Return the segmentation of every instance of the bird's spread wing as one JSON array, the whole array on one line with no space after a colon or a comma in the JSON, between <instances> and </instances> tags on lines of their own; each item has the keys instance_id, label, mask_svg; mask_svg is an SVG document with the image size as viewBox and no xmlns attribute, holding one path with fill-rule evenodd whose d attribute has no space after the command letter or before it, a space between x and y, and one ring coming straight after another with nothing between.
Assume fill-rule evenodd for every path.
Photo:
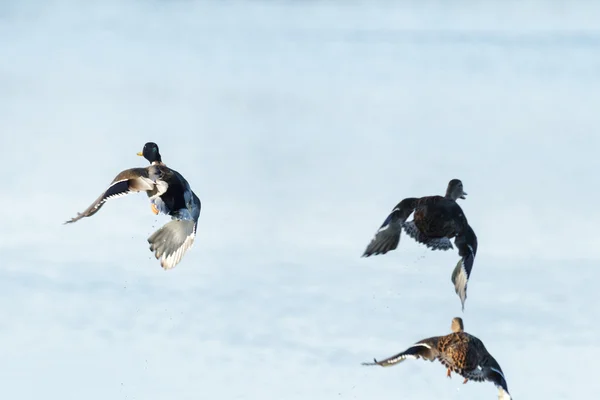
<instances>
[{"instance_id":1,"label":"bird's spread wing","mask_svg":"<svg viewBox=\"0 0 600 400\"><path fill-rule=\"evenodd\" d=\"M368 257L372 255L384 254L392 250L396 249L399 243L402 226L397 216L399 210L396 207L388 216L381 226L377 231L375 235L367 247L363 254L364 257Z\"/></svg>"},{"instance_id":2,"label":"bird's spread wing","mask_svg":"<svg viewBox=\"0 0 600 400\"><path fill-rule=\"evenodd\" d=\"M439 353L436 348L437 337L433 337L419 342L413 345L406 350L393 356L392 356L380 361L374 360L374 362L366 363L362 363L362 365L379 365L385 367L394 365L403 361L409 358L416 359L421 358L432 361L436 359Z\"/></svg>"},{"instance_id":3,"label":"bird's spread wing","mask_svg":"<svg viewBox=\"0 0 600 400\"><path fill-rule=\"evenodd\" d=\"M82 218L94 215L104 204L108 200L124 196L133 193L144 191L152 191L155 187L155 183L148 175L148 170L144 168L133 168L120 172L115 178L110 185L87 209L65 223L73 223Z\"/></svg>"},{"instance_id":4,"label":"bird's spread wing","mask_svg":"<svg viewBox=\"0 0 600 400\"><path fill-rule=\"evenodd\" d=\"M463 311L467 295L467 285L473 266L477 250L477 238L470 226L468 226L466 232L456 237L455 244L459 251L461 258L458 262L452 274L451 279L455 286L455 290L461 301Z\"/></svg>"},{"instance_id":5,"label":"bird's spread wing","mask_svg":"<svg viewBox=\"0 0 600 400\"><path fill-rule=\"evenodd\" d=\"M368 257L372 255L384 254L392 250L396 249L399 243L402 229L402 225L413 211L418 200L417 198L406 198L399 203L386 218L367 247L362 256L364 257Z\"/></svg>"},{"instance_id":6,"label":"bird's spread wing","mask_svg":"<svg viewBox=\"0 0 600 400\"><path fill-rule=\"evenodd\" d=\"M474 370L464 374L467 379L480 382L483 381L487 381L491 382L498 388L499 392L499 398L505 400L510 400L511 397L508 391L507 383L503 373L499 366L484 366L478 365Z\"/></svg>"},{"instance_id":7,"label":"bird's spread wing","mask_svg":"<svg viewBox=\"0 0 600 400\"><path fill-rule=\"evenodd\" d=\"M173 220L162 227L150 236L148 239L150 246L150 250L154 252L156 258L160 260L161 265L165 270L174 268L179 263L186 252L192 245L195 238L197 222L193 220Z\"/></svg>"}]
</instances>

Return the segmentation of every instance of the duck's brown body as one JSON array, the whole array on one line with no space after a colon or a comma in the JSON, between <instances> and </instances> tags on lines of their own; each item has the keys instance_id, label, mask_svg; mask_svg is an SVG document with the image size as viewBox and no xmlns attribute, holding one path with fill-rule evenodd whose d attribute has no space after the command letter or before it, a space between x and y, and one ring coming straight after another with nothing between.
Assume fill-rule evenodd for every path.
<instances>
[{"instance_id":1,"label":"duck's brown body","mask_svg":"<svg viewBox=\"0 0 600 400\"><path fill-rule=\"evenodd\" d=\"M419 231L425 236L429 238L454 238L465 230L468 225L468 222L461 208L455 200L440 196L429 197L418 199L415 205L413 220Z\"/></svg>"}]
</instances>

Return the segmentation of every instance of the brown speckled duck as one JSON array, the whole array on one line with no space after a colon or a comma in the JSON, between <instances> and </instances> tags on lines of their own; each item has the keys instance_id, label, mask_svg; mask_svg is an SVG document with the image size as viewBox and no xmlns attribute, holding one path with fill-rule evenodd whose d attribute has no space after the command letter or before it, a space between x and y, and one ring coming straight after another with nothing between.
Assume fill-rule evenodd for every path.
<instances>
[{"instance_id":1,"label":"brown speckled duck","mask_svg":"<svg viewBox=\"0 0 600 400\"><path fill-rule=\"evenodd\" d=\"M454 243L458 249L460 259L452 274L452 281L455 286L455 291L460 298L463 310L466 297L467 285L472 269L478 246L477 238L461 208L457 203L456 199L464 199L467 194L463 189L462 181L453 178L448 184L445 196L429 196L418 198L405 198L395 207L385 220L367 247L362 256L367 257L386 253L397 248L402 230L418 242L424 244L432 250L448 250L454 248L450 240L454 237ZM407 221L408 217L414 212L413 220Z\"/></svg>"},{"instance_id":2,"label":"brown speckled duck","mask_svg":"<svg viewBox=\"0 0 600 400\"><path fill-rule=\"evenodd\" d=\"M201 208L201 202L183 176L176 171L167 167L162 161L158 146L154 142L149 142L144 145L143 151L136 154L147 159L151 165L145 168L133 168L122 171L113 180L105 191L84 211L65 223L73 223L85 217L90 217L99 211L106 201L133 193L145 191L151 202L151 208L154 214L162 213L171 216L172 220L152 234L148 239L150 248L165 270L174 268L181 260L183 256L192 245L194 241Z\"/></svg>"},{"instance_id":3,"label":"brown speckled duck","mask_svg":"<svg viewBox=\"0 0 600 400\"><path fill-rule=\"evenodd\" d=\"M403 361L408 358L418 359L422 358L430 361L439 360L447 369L447 377L451 377L451 372L455 372L465 378L463 384L470 380L478 382L490 381L499 389L499 400L511 400L506 381L500 366L494 358L487 350L481 340L465 332L462 318L457 317L452 320L451 330L454 332L448 335L433 337L421 340L403 352L380 361L375 360L371 363L361 363L368 366L377 365L385 367L394 365Z\"/></svg>"}]
</instances>

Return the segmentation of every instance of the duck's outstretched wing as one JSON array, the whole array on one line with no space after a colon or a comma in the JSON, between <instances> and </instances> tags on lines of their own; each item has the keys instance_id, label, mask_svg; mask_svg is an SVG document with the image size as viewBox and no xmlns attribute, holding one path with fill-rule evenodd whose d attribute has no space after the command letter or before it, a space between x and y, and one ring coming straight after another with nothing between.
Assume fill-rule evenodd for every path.
<instances>
[{"instance_id":1,"label":"duck's outstretched wing","mask_svg":"<svg viewBox=\"0 0 600 400\"><path fill-rule=\"evenodd\" d=\"M504 400L511 400L512 398L508 390L506 380L501 370L493 367L484 367L483 370L484 380L491 382L498 388L499 392L499 399Z\"/></svg>"},{"instance_id":2,"label":"duck's outstretched wing","mask_svg":"<svg viewBox=\"0 0 600 400\"><path fill-rule=\"evenodd\" d=\"M194 242L196 231L197 221L193 220L173 220L166 224L151 235L148 239L150 246L150 250L154 252L155 257L160 261L162 267L166 270L174 268L181 260L184 255Z\"/></svg>"},{"instance_id":3,"label":"duck's outstretched wing","mask_svg":"<svg viewBox=\"0 0 600 400\"><path fill-rule=\"evenodd\" d=\"M471 274L478 245L477 237L471 227L468 225L464 232L457 236L456 237L454 242L459 251L459 255L461 257L452 273L451 279L455 287L455 291L460 298L463 311L467 295L467 285Z\"/></svg>"},{"instance_id":4,"label":"duck's outstretched wing","mask_svg":"<svg viewBox=\"0 0 600 400\"><path fill-rule=\"evenodd\" d=\"M418 198L405 198L391 212L377 231L375 235L363 253L362 257L368 257L372 255L384 254L392 250L396 249L399 243L402 229L402 225L414 210Z\"/></svg>"},{"instance_id":5,"label":"duck's outstretched wing","mask_svg":"<svg viewBox=\"0 0 600 400\"><path fill-rule=\"evenodd\" d=\"M150 192L154 191L156 187L155 181L149 177L149 172L147 168L132 168L121 172L117 175L106 190L84 211L80 213L75 217L65 222L65 224L69 223L73 223L84 217L89 217L95 214L104 204L108 200L124 196L129 194L143 191Z\"/></svg>"},{"instance_id":6,"label":"duck's outstretched wing","mask_svg":"<svg viewBox=\"0 0 600 400\"><path fill-rule=\"evenodd\" d=\"M506 380L501 368L494 358L488 354L484 358L474 370L463 374L465 378L475 381L488 381L493 383L499 390L499 399L504 400L508 400L512 399L508 389Z\"/></svg>"},{"instance_id":7,"label":"duck's outstretched wing","mask_svg":"<svg viewBox=\"0 0 600 400\"><path fill-rule=\"evenodd\" d=\"M385 367L391 366L406 360L407 358L418 359L422 358L426 360L433 361L440 355L437 349L437 344L440 337L432 337L427 339L422 340L408 348L409 349L380 361L374 360L374 362L365 362L361 365L370 366L377 365Z\"/></svg>"}]
</instances>

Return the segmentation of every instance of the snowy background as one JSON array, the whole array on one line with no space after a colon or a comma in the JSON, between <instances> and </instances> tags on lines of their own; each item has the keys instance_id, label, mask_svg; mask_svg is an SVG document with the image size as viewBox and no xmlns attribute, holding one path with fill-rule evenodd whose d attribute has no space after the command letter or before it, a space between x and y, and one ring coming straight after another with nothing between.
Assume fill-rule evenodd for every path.
<instances>
[{"instance_id":1,"label":"snowy background","mask_svg":"<svg viewBox=\"0 0 600 400\"><path fill-rule=\"evenodd\" d=\"M499 2L287 1L206 2L170 1L40 2L0 1L0 155L4 164L0 197L0 399L225 399L495 399L495 386L445 378L443 366L414 360L388 369L360 366L361 362L396 354L421 338L448 333L453 316L463 316L466 330L482 339L504 370L512 395L517 399L591 399L600 389L593 363L600 357L598 290L600 243L598 196L600 73L600 5L589 2ZM136 154L148 140L158 142L165 162L185 176L203 202L196 243L174 270L164 272L149 250L145 239L169 218L153 216L145 194L111 201L95 216L64 227L62 223L87 207L121 169L146 165ZM442 194L450 178L461 178L469 195L461 204L480 241L463 315L449 276L458 258L456 252L434 253L404 237L397 251L366 259L359 257L390 209L403 197Z\"/></svg>"}]
</instances>

